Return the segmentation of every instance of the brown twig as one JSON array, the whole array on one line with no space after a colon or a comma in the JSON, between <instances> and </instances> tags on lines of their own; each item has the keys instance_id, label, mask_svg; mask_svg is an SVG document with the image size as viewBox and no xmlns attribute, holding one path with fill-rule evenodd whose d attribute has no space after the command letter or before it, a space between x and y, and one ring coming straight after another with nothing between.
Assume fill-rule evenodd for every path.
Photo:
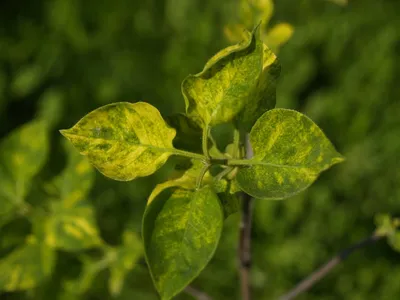
<instances>
[{"instance_id":1,"label":"brown twig","mask_svg":"<svg viewBox=\"0 0 400 300\"><path fill-rule=\"evenodd\" d=\"M195 298L195 299L200 300L212 300L212 298L210 296L203 292L197 289L192 286L187 286L184 291L188 294Z\"/></svg>"},{"instance_id":2,"label":"brown twig","mask_svg":"<svg viewBox=\"0 0 400 300\"><path fill-rule=\"evenodd\" d=\"M315 271L310 275L299 283L290 291L278 299L281 300L289 300L293 299L302 293L309 289L315 284L326 276L333 268L341 262L345 260L350 254L359 249L376 242L385 236L374 234L367 238L357 243L342 251L331 259L325 264Z\"/></svg>"},{"instance_id":3,"label":"brown twig","mask_svg":"<svg viewBox=\"0 0 400 300\"><path fill-rule=\"evenodd\" d=\"M242 204L242 213L240 227L240 232L238 250L240 274L241 290L242 296L242 300L251 300L250 283L251 257L251 236L252 214L253 201L252 197L245 193L243 193ZM246 158L252 158L253 154L249 140L248 136L246 136Z\"/></svg>"}]
</instances>

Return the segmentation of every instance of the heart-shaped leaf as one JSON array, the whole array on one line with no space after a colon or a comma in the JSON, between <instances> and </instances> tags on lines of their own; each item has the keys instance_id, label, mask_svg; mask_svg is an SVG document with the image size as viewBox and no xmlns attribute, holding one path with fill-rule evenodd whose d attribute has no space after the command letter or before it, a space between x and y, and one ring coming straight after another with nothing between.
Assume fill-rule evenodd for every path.
<instances>
[{"instance_id":1,"label":"heart-shaped leaf","mask_svg":"<svg viewBox=\"0 0 400 300\"><path fill-rule=\"evenodd\" d=\"M303 114L292 110L284 109L273 109L261 116L252 129L250 135L250 141L255 155L251 160L243 161L239 164L247 165L239 169L236 179L241 189L255 198L268 199L281 199L293 196L305 189L313 183L320 173L335 164L343 161L343 157L338 153L319 127Z\"/></svg>"},{"instance_id":2,"label":"heart-shaped leaf","mask_svg":"<svg viewBox=\"0 0 400 300\"><path fill-rule=\"evenodd\" d=\"M147 207L143 221L143 235L146 257L154 283L160 295L163 300L170 299L184 289L203 269L208 263L214 254L220 238L224 217L222 207L216 194L211 187L206 186L196 191L192 191L177 189L171 189L165 190L154 199Z\"/></svg>"},{"instance_id":3,"label":"heart-shaped leaf","mask_svg":"<svg viewBox=\"0 0 400 300\"><path fill-rule=\"evenodd\" d=\"M91 112L70 129L60 131L83 155L87 155L91 163L104 175L116 180L127 181L138 177L151 175L167 161L168 157L176 152L172 145L172 141L175 136L175 130L168 126L156 108L145 102L129 103L122 102L104 106Z\"/></svg>"}]
</instances>

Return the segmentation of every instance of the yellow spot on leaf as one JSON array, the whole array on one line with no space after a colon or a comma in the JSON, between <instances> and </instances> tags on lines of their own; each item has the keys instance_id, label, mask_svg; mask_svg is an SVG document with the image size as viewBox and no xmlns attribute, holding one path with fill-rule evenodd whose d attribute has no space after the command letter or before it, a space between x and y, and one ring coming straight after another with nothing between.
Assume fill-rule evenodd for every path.
<instances>
[{"instance_id":1,"label":"yellow spot on leaf","mask_svg":"<svg viewBox=\"0 0 400 300\"><path fill-rule=\"evenodd\" d=\"M89 163L85 160L81 160L76 167L76 172L81 175L85 173L91 169L91 167Z\"/></svg>"},{"instance_id":2,"label":"yellow spot on leaf","mask_svg":"<svg viewBox=\"0 0 400 300\"><path fill-rule=\"evenodd\" d=\"M65 232L71 235L75 238L78 239L82 239L83 237L83 235L81 231L80 231L72 225L70 224L64 224L64 228Z\"/></svg>"}]
</instances>

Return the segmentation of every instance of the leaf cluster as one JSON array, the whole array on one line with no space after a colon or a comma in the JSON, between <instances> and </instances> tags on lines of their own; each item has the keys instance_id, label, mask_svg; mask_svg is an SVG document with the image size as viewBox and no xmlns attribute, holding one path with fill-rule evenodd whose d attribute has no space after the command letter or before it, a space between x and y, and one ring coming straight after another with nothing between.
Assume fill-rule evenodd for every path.
<instances>
[{"instance_id":1,"label":"leaf cluster","mask_svg":"<svg viewBox=\"0 0 400 300\"><path fill-rule=\"evenodd\" d=\"M320 173L343 159L317 125L306 116L293 110L275 109L276 84L280 68L276 56L261 40L259 27L256 27L243 41L220 51L210 59L200 73L188 76L182 83L182 92L186 106L186 114L165 121L157 109L148 103L142 102L131 103L123 102L107 105L92 111L71 128L60 132L103 174L115 180L126 181L153 174L173 155L189 159L191 163L180 169L176 177L155 187L149 198L143 220L142 232L146 259L156 288L162 299L170 299L180 292L199 274L212 258L218 244L225 218L237 210L238 192L242 191L258 199L285 199L302 191L314 182ZM212 127L228 123L233 125L233 143L223 151L218 148L211 131ZM175 136L180 136L179 140L201 136L201 141L193 139L192 151L177 148L174 142ZM244 138L247 132L254 156L250 159L244 159Z\"/></svg>"}]
</instances>

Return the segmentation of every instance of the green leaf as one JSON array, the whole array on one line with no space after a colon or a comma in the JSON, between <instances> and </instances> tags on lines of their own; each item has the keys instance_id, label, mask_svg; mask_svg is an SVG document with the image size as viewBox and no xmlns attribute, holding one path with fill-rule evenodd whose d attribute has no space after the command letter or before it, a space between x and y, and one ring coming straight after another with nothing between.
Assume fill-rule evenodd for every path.
<instances>
[{"instance_id":1,"label":"green leaf","mask_svg":"<svg viewBox=\"0 0 400 300\"><path fill-rule=\"evenodd\" d=\"M15 75L11 83L11 90L16 96L23 97L33 92L33 90L37 88L41 83L43 79L44 75L42 68L38 65L30 65L23 68L18 71Z\"/></svg>"},{"instance_id":2,"label":"green leaf","mask_svg":"<svg viewBox=\"0 0 400 300\"><path fill-rule=\"evenodd\" d=\"M182 83L182 92L185 99L187 114L198 123L204 126L215 125L231 121L247 104L248 100L253 94L262 70L263 58L263 45L259 37L260 33L258 27L253 32L251 37L236 45L231 46L219 52L207 62L202 72L195 75L189 75Z\"/></svg>"},{"instance_id":3,"label":"green leaf","mask_svg":"<svg viewBox=\"0 0 400 300\"><path fill-rule=\"evenodd\" d=\"M51 214L45 222L46 238L46 243L52 247L69 251L77 251L102 245L102 242L97 227L93 208L88 202L82 201L70 208L70 202L63 202L54 204Z\"/></svg>"},{"instance_id":4,"label":"green leaf","mask_svg":"<svg viewBox=\"0 0 400 300\"><path fill-rule=\"evenodd\" d=\"M71 144L64 140L63 141L63 145L68 157L67 165L60 175L57 176L50 184L45 187L49 190L53 188L57 189L57 195L64 203L65 207L72 207L80 201L85 199L93 184L94 176L94 170L87 158L81 155L74 150Z\"/></svg>"},{"instance_id":5,"label":"green leaf","mask_svg":"<svg viewBox=\"0 0 400 300\"><path fill-rule=\"evenodd\" d=\"M245 107L235 119L238 128L242 129L246 132L249 132L254 124L263 113L275 107L276 103L276 92L277 80L280 74L281 67L275 54L264 44L263 57L263 67L261 76L259 78L257 87L253 95L249 98Z\"/></svg>"},{"instance_id":6,"label":"green leaf","mask_svg":"<svg viewBox=\"0 0 400 300\"><path fill-rule=\"evenodd\" d=\"M269 30L265 38L265 42L269 47L275 51L289 40L293 34L294 30L292 26L290 24L286 23L280 23L275 26Z\"/></svg>"},{"instance_id":7,"label":"green leaf","mask_svg":"<svg viewBox=\"0 0 400 300\"><path fill-rule=\"evenodd\" d=\"M343 161L343 157L338 153L319 127L303 114L292 110L282 109L275 109L267 112L257 121L250 133L250 140L255 156L250 160L241 161L244 166L238 172L236 179L241 189L255 198L268 199L282 199L290 197L304 190L314 182L320 173L335 164Z\"/></svg>"},{"instance_id":8,"label":"green leaf","mask_svg":"<svg viewBox=\"0 0 400 300\"><path fill-rule=\"evenodd\" d=\"M32 121L11 132L0 144L0 180L1 184L0 195L0 215L5 215L11 212L16 205L21 205L29 189L31 180L40 170L44 164L48 153L48 137L47 128L43 122L36 121Z\"/></svg>"},{"instance_id":9,"label":"green leaf","mask_svg":"<svg viewBox=\"0 0 400 300\"><path fill-rule=\"evenodd\" d=\"M30 289L35 287L48 277L52 271L55 258L55 254L54 250L37 240L34 236L30 236L27 241L27 243L0 260L0 290L10 292Z\"/></svg>"},{"instance_id":10,"label":"green leaf","mask_svg":"<svg viewBox=\"0 0 400 300\"><path fill-rule=\"evenodd\" d=\"M126 275L133 269L137 261L142 257L143 253L143 249L142 242L138 236L134 232L126 231L123 235L123 245L117 248L116 254L116 258L110 267L110 277L108 283L109 290L111 295L115 297L121 293L125 279Z\"/></svg>"},{"instance_id":11,"label":"green leaf","mask_svg":"<svg viewBox=\"0 0 400 300\"><path fill-rule=\"evenodd\" d=\"M200 172L203 167L203 163L196 160L192 160L192 166L188 169L182 172L177 176L173 179L167 181L157 185L153 190L148 199L148 204L151 202L164 190L171 187L179 187L183 189L189 190L193 190L196 188L196 184L197 178ZM212 179L208 171L203 178L203 182Z\"/></svg>"},{"instance_id":12,"label":"green leaf","mask_svg":"<svg viewBox=\"0 0 400 300\"><path fill-rule=\"evenodd\" d=\"M168 127L157 109L151 105L143 102L131 103L120 102L104 106L91 112L78 122L75 126L68 130L60 130L83 155L87 155L91 163L104 175L116 180L127 181L138 177L151 175L167 161L168 157L176 152L172 145L172 141L175 136L175 130Z\"/></svg>"},{"instance_id":13,"label":"green leaf","mask_svg":"<svg viewBox=\"0 0 400 300\"><path fill-rule=\"evenodd\" d=\"M235 213L239 211L240 205L240 201L238 196L229 192L229 185L228 187L228 191L223 193L218 193L218 196L221 202L221 204L223 208L225 218L226 218ZM229 181L229 184L231 184L231 181Z\"/></svg>"},{"instance_id":14,"label":"green leaf","mask_svg":"<svg viewBox=\"0 0 400 300\"><path fill-rule=\"evenodd\" d=\"M38 118L42 120L48 124L48 127L52 127L57 124L62 116L63 106L63 100L64 98L62 92L56 89L50 88L45 91L41 97L39 101Z\"/></svg>"},{"instance_id":15,"label":"green leaf","mask_svg":"<svg viewBox=\"0 0 400 300\"><path fill-rule=\"evenodd\" d=\"M220 238L224 217L219 199L211 187L207 186L194 192L180 189L169 189L160 194L148 205L143 218L143 236L146 258L155 286L163 300L172 298L186 287L203 269L208 263L214 254Z\"/></svg>"},{"instance_id":16,"label":"green leaf","mask_svg":"<svg viewBox=\"0 0 400 300\"><path fill-rule=\"evenodd\" d=\"M186 170L179 172L179 175L172 179L157 185L153 190L148 199L148 204L152 201L164 190L171 187L179 187L179 188L192 191L196 189L197 180L202 169L204 165L201 161L193 159L191 167ZM216 192L220 192L225 191L227 184L225 180L216 181L209 171L207 171L204 176L202 182L203 185L212 185Z\"/></svg>"},{"instance_id":17,"label":"green leaf","mask_svg":"<svg viewBox=\"0 0 400 300\"><path fill-rule=\"evenodd\" d=\"M400 252L400 231L397 231L388 237L388 242L389 244L395 251Z\"/></svg>"}]
</instances>

